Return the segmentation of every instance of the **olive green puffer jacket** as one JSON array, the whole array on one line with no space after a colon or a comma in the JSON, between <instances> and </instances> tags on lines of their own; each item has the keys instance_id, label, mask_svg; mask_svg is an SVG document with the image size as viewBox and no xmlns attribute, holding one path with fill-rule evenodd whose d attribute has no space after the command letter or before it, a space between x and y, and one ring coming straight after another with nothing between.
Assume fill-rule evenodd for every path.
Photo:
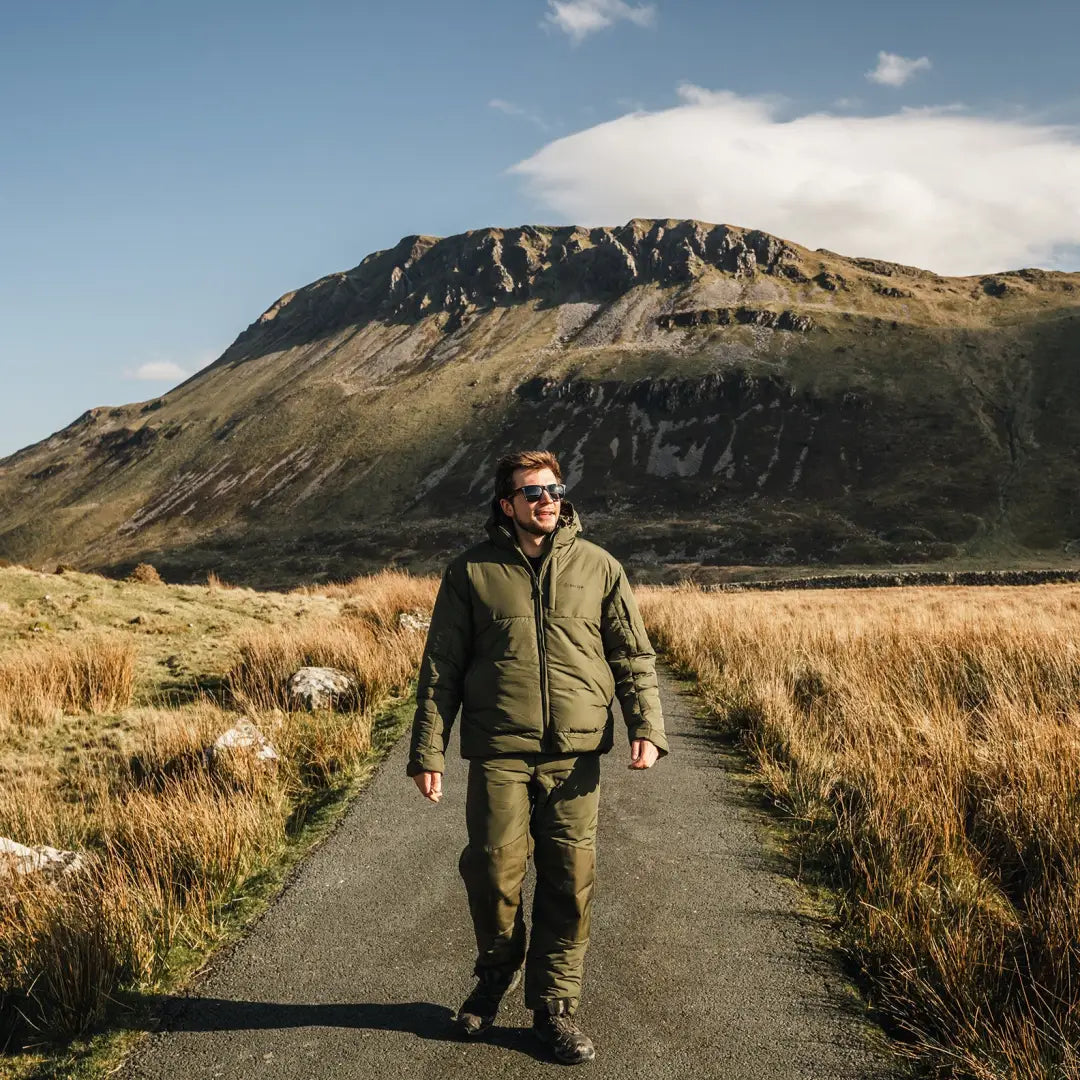
<instances>
[{"instance_id":1,"label":"olive green puffer jacket","mask_svg":"<svg viewBox=\"0 0 1080 1080\"><path fill-rule=\"evenodd\" d=\"M488 539L454 558L446 568L434 608L419 677L408 773L444 772L444 754L458 706L462 706L461 748L464 758L509 754L607 751L613 744L612 696L618 694L630 740L645 738L667 753L655 668L655 656L621 564L604 549L579 537L580 521L571 503L563 501L558 525L545 545L539 576L517 544L512 524L493 500Z\"/></svg>"}]
</instances>

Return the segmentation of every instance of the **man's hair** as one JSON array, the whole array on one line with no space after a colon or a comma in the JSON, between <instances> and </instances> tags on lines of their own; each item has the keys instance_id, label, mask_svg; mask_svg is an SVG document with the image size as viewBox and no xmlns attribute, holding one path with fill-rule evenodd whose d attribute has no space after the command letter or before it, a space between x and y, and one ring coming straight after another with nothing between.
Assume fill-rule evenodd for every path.
<instances>
[{"instance_id":1,"label":"man's hair","mask_svg":"<svg viewBox=\"0 0 1080 1080\"><path fill-rule=\"evenodd\" d=\"M558 482L562 482L562 473L557 459L554 454L546 450L526 450L514 452L503 457L497 462L495 480L495 498L511 498L514 490L513 477L514 472L519 469L535 469L550 468Z\"/></svg>"}]
</instances>

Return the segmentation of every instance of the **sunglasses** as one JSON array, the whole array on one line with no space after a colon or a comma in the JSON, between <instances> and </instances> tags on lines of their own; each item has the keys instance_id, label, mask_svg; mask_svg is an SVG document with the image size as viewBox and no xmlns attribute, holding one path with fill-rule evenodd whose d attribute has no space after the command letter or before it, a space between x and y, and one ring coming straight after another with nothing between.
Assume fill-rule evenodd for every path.
<instances>
[{"instance_id":1,"label":"sunglasses","mask_svg":"<svg viewBox=\"0 0 1080 1080\"><path fill-rule=\"evenodd\" d=\"M534 503L540 499L545 490L554 501L561 500L566 490L565 485L560 483L554 483L546 485L525 485L514 490L511 494L511 498L519 492L523 494L527 502Z\"/></svg>"}]
</instances>

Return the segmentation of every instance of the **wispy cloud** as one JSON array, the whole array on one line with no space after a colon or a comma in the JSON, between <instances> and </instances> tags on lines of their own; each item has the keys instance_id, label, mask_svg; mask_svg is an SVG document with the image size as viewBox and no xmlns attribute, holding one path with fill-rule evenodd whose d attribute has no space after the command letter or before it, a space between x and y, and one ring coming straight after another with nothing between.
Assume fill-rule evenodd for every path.
<instances>
[{"instance_id":1,"label":"wispy cloud","mask_svg":"<svg viewBox=\"0 0 1080 1080\"><path fill-rule=\"evenodd\" d=\"M621 0L548 0L548 12L543 22L566 33L577 44L590 34L609 27L618 21L625 20L642 27L654 25L656 17L656 7L652 4L631 4Z\"/></svg>"},{"instance_id":2,"label":"wispy cloud","mask_svg":"<svg viewBox=\"0 0 1080 1080\"><path fill-rule=\"evenodd\" d=\"M155 355L151 352L152 359L145 361L136 367L125 369L124 378L142 381L176 383L185 379L209 364L220 355L222 350L202 349L180 358L180 363L159 352Z\"/></svg>"},{"instance_id":3,"label":"wispy cloud","mask_svg":"<svg viewBox=\"0 0 1080 1080\"><path fill-rule=\"evenodd\" d=\"M688 217L763 229L812 248L822 246L848 254L892 259L952 274L980 273L1028 265L1063 266L1080 240L1080 132L1077 128L974 115L955 108L903 110L884 116L838 115L826 112L792 115L792 105L688 86L680 87L680 104L667 110L633 113L553 141L512 169L536 200L566 220L587 224L612 224L634 217Z\"/></svg>"},{"instance_id":4,"label":"wispy cloud","mask_svg":"<svg viewBox=\"0 0 1080 1080\"><path fill-rule=\"evenodd\" d=\"M911 59L881 50L878 55L878 63L874 69L866 73L866 78L880 84L895 87L905 85L917 72L931 69L929 57L923 56L916 59Z\"/></svg>"},{"instance_id":5,"label":"wispy cloud","mask_svg":"<svg viewBox=\"0 0 1080 1080\"><path fill-rule=\"evenodd\" d=\"M151 361L125 373L128 378L146 381L173 381L186 378L189 372L173 361Z\"/></svg>"},{"instance_id":6,"label":"wispy cloud","mask_svg":"<svg viewBox=\"0 0 1080 1080\"><path fill-rule=\"evenodd\" d=\"M550 126L540 115L514 103L500 98L493 98L488 103L488 107L503 114L508 116L521 118L533 124L543 131L550 131Z\"/></svg>"}]
</instances>

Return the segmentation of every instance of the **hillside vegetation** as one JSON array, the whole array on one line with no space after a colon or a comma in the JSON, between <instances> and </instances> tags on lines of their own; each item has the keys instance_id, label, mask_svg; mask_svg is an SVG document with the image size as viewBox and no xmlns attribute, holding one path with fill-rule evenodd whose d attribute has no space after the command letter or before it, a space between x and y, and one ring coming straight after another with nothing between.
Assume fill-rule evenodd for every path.
<instances>
[{"instance_id":1,"label":"hillside vegetation","mask_svg":"<svg viewBox=\"0 0 1080 1080\"><path fill-rule=\"evenodd\" d=\"M650 632L674 663L697 676L720 729L739 739L759 771L769 796L794 826L798 854L806 875L837 887L844 946L866 977L873 1003L908 1039L912 1054L939 1074L982 1080L1060 1080L1080 1074L1080 663L1077 642L1080 585L1009 589L911 589L755 594L706 594L692 588L643 591L642 608Z\"/></svg>"},{"instance_id":2,"label":"hillside vegetation","mask_svg":"<svg viewBox=\"0 0 1080 1080\"><path fill-rule=\"evenodd\" d=\"M0 1050L0 1076L72 1076L87 1047L69 1040L102 1029L120 1031L143 1022L138 1015L148 994L182 978L270 894L285 869L370 766L410 713L408 694L426 636L401 624L400 613L430 611L437 582L390 572L328 588L326 593L261 594L222 585L190 586L120 582L83 574L49 575L9 568L0 572L0 835L27 846L47 846L81 854L82 869L61 875L30 874L0 877ZM292 711L284 691L288 675L306 664L334 666L354 676L358 693L342 711ZM252 750L215 748L215 741L243 718L270 740L277 757L260 759Z\"/></svg>"},{"instance_id":3,"label":"hillside vegetation","mask_svg":"<svg viewBox=\"0 0 1080 1080\"><path fill-rule=\"evenodd\" d=\"M158 400L89 411L61 432L0 462L0 555L39 566L58 562L124 573L140 559L156 563L170 580L202 580L211 567L234 581L277 586L386 565L430 569L482 529L496 458L510 446L546 446L559 453L587 531L641 573L685 575L708 567L882 564L972 565L1070 562L1080 541L1080 460L1078 275L1029 270L951 279L915 268L806 249L760 232L698 221L633 221L622 227L484 229L445 239L413 237L279 299L213 364Z\"/></svg>"}]
</instances>

